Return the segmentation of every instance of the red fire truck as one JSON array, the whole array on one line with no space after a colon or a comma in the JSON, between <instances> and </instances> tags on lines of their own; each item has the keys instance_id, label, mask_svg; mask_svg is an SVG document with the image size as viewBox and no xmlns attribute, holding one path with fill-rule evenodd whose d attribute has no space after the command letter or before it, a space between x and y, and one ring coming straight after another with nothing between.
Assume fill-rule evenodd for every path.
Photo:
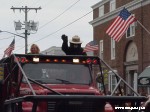
<instances>
[{"instance_id":1,"label":"red fire truck","mask_svg":"<svg viewBox=\"0 0 150 112\"><path fill-rule=\"evenodd\" d=\"M94 74L100 72L102 73L101 65L101 61L99 57L93 56L58 56L46 55L18 54L14 54L9 57L0 60L0 104L1 102L0 108L1 112L115 112L119 112L123 110L115 110L115 106L124 106L125 102L130 102L134 106L140 106L140 103L147 100L147 98L140 96L136 97L124 96L119 97L117 96L104 96L100 91L95 85L95 79Z\"/></svg>"}]
</instances>

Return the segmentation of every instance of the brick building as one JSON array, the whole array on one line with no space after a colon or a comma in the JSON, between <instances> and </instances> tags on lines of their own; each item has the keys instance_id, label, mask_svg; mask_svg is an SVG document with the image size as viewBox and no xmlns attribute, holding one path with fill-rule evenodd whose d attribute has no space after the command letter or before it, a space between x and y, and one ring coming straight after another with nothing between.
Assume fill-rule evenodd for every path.
<instances>
[{"instance_id":1,"label":"brick building","mask_svg":"<svg viewBox=\"0 0 150 112\"><path fill-rule=\"evenodd\" d=\"M92 6L93 12L93 19L90 23L93 27L93 34L94 40L100 41L99 42L99 51L94 53L96 54L94 55L98 55L105 61L123 78L133 87L135 91L141 92L145 92L150 93L150 90L148 86L140 87L138 86L137 81L138 77L146 67L150 65L150 33L147 32L150 31L150 0L103 0ZM130 26L126 33L119 42L116 42L106 34L106 31L113 21L118 15L119 13L124 7L135 16L135 18L140 22L135 22L131 25ZM116 84L116 80L114 78L113 74L108 74L108 84L107 86L110 91L113 89L115 84ZM125 88L126 92L131 94L131 91L127 88ZM142 25L138 24L141 23ZM150 70L149 73L150 75Z\"/></svg>"}]
</instances>

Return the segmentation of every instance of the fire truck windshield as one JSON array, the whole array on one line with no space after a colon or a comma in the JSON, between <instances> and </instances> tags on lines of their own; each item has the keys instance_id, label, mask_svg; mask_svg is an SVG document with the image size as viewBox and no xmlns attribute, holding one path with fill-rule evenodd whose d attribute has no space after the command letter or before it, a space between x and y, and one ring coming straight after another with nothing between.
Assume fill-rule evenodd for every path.
<instances>
[{"instance_id":1,"label":"fire truck windshield","mask_svg":"<svg viewBox=\"0 0 150 112\"><path fill-rule=\"evenodd\" d=\"M72 84L90 84L92 80L91 73L88 65L80 64L65 64L43 63L38 63L36 64L30 63L23 65L23 69L25 73L27 76L28 77L37 81L41 83L52 84L59 84L63 83ZM25 82L25 79L22 80Z\"/></svg>"}]
</instances>

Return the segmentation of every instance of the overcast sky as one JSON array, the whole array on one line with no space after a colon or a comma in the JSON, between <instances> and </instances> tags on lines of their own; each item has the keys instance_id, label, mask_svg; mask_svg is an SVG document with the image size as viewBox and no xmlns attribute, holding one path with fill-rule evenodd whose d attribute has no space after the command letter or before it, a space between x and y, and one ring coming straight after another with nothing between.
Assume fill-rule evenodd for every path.
<instances>
[{"instance_id":1,"label":"overcast sky","mask_svg":"<svg viewBox=\"0 0 150 112\"><path fill-rule=\"evenodd\" d=\"M79 36L83 42L82 47L84 47L89 41L93 40L93 29L91 25L89 23L93 18L93 13L88 13L93 9L90 7L102 0L1 0L0 9L0 15L1 13L0 22L0 30L7 31L14 33L24 33L23 29L19 31L16 32L15 29L14 25L14 21L18 21L20 20L23 24L25 19L25 14L24 12L19 10L15 10L15 12L11 9L9 9L13 6L14 7L24 7L26 6L30 8L36 8L41 7L42 9L37 11L37 13L33 10L29 10L28 13L28 21L30 20L34 20L35 22L39 22L38 32L31 32L35 34L30 34L28 37L28 53L29 51L30 45L34 43L38 45L42 51L52 46L62 47L61 46L62 42L61 37L62 34L66 34L70 40L75 34ZM4 50L9 46L13 39L13 35L6 33L2 32L4 33L0 33L0 58L1 56L2 58ZM25 42L23 38L19 37L15 37L16 40L14 53L24 53L25 51Z\"/></svg>"}]
</instances>

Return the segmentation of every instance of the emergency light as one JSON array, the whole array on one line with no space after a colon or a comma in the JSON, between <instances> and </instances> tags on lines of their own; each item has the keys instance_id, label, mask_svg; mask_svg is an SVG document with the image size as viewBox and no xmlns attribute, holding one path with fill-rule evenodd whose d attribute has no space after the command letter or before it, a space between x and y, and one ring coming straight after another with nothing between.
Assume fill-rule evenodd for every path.
<instances>
[{"instance_id":1,"label":"emergency light","mask_svg":"<svg viewBox=\"0 0 150 112\"><path fill-rule=\"evenodd\" d=\"M92 62L92 60L90 58L86 60L87 65L88 64L91 64Z\"/></svg>"},{"instance_id":2,"label":"emergency light","mask_svg":"<svg viewBox=\"0 0 150 112\"><path fill-rule=\"evenodd\" d=\"M73 59L74 64L75 63L79 63L79 59Z\"/></svg>"},{"instance_id":3,"label":"emergency light","mask_svg":"<svg viewBox=\"0 0 150 112\"><path fill-rule=\"evenodd\" d=\"M39 62L39 58L34 57L33 60L35 62Z\"/></svg>"},{"instance_id":4,"label":"emergency light","mask_svg":"<svg viewBox=\"0 0 150 112\"><path fill-rule=\"evenodd\" d=\"M26 57L22 56L24 57L16 57L14 61L16 61L14 62L18 61L22 63L30 63L34 62L39 63L40 62L55 63L67 63L65 64L69 63L73 63L80 64L78 63L83 64L98 64L98 60L95 58L80 58L82 59L78 58L71 58L73 59L69 58L68 59L64 58L49 58L51 57L41 58L36 56L32 57Z\"/></svg>"},{"instance_id":5,"label":"emergency light","mask_svg":"<svg viewBox=\"0 0 150 112\"><path fill-rule=\"evenodd\" d=\"M93 60L89 58L89 59L86 60L86 63L89 64L97 64L98 63L96 59L93 59Z\"/></svg>"},{"instance_id":6,"label":"emergency light","mask_svg":"<svg viewBox=\"0 0 150 112\"><path fill-rule=\"evenodd\" d=\"M50 59L46 59L46 62L50 62Z\"/></svg>"}]
</instances>

